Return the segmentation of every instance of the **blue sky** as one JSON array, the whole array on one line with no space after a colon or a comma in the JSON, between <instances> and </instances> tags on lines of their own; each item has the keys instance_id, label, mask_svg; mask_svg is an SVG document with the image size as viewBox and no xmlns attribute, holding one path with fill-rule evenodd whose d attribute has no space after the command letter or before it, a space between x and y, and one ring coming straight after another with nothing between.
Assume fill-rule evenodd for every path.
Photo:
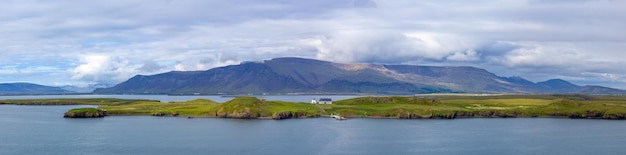
<instances>
[{"instance_id":1,"label":"blue sky","mask_svg":"<svg viewBox=\"0 0 626 155\"><path fill-rule=\"evenodd\" d=\"M556 78L568 80L580 85L601 85L626 89L626 51L626 32L626 1L600 0L497 0L493 1L473 0L425 0L421 1L407 0L382 1L378 0L326 0L310 1L288 0L237 0L231 1L201 0L126 0L92 1L66 0L55 1L35 0L8 0L0 6L0 83L15 82L29 82L47 85L74 85L81 86L100 83L116 84L138 74L153 74L176 70L204 70L219 66L237 64L243 61L257 61L280 57L301 57L340 62L359 62L393 64L474 66L486 69L500 76L520 76L535 82Z\"/></svg>"}]
</instances>

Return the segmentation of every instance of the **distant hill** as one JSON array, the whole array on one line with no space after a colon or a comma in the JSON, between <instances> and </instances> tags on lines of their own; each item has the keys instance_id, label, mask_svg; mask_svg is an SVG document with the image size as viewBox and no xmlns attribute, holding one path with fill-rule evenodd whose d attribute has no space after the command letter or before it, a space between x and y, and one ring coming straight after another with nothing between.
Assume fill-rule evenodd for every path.
<instances>
[{"instance_id":1,"label":"distant hill","mask_svg":"<svg viewBox=\"0 0 626 155\"><path fill-rule=\"evenodd\" d=\"M260 62L247 62L236 65L215 68L204 71L189 71L185 72L177 71L148 76L138 75L111 88L97 89L93 93L110 94L130 93L137 94L231 94L254 93L365 93L384 94L448 93L587 93L602 94L602 92L618 93L623 90L594 88L578 86L564 80L554 79L543 82L535 83L519 77L501 77L480 68L464 66L426 66L404 65L388 65L357 63L337 63L310 59L296 58L276 58Z\"/></svg>"},{"instance_id":2,"label":"distant hill","mask_svg":"<svg viewBox=\"0 0 626 155\"><path fill-rule=\"evenodd\" d=\"M567 81L559 79L553 79L546 81L536 83L542 88L539 88L539 90L543 90L547 92L569 93L576 93L580 92L582 87L571 83Z\"/></svg>"},{"instance_id":3,"label":"distant hill","mask_svg":"<svg viewBox=\"0 0 626 155\"><path fill-rule=\"evenodd\" d=\"M74 93L74 92L62 89L62 88L57 87L45 86L36 84L28 83L1 83L0 86L0 95L13 95L34 94L59 94L70 93Z\"/></svg>"},{"instance_id":4,"label":"distant hill","mask_svg":"<svg viewBox=\"0 0 626 155\"><path fill-rule=\"evenodd\" d=\"M97 84L92 84L85 86L76 86L70 85L60 86L59 88L73 92L80 93L90 93L96 89L99 88L105 88L114 86L115 85L111 85L103 83L99 83Z\"/></svg>"},{"instance_id":5,"label":"distant hill","mask_svg":"<svg viewBox=\"0 0 626 155\"><path fill-rule=\"evenodd\" d=\"M618 89L605 87L601 86L583 86L578 92L578 93L585 94L626 94L626 91Z\"/></svg>"}]
</instances>

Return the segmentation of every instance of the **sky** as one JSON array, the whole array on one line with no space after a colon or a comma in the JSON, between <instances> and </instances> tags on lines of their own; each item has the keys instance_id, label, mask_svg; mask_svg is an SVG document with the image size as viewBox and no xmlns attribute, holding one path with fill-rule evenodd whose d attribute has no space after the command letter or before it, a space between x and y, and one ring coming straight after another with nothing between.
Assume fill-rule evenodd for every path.
<instances>
[{"instance_id":1,"label":"sky","mask_svg":"<svg viewBox=\"0 0 626 155\"><path fill-rule=\"evenodd\" d=\"M25 82L56 86L70 85L83 86L98 84L116 84L136 75L148 75L172 71L205 70L221 66L238 64L245 61L260 61L280 57L302 57L338 62L448 66L471 66L483 68L500 76L519 76L535 82L558 78L567 80L579 85L599 85L626 89L626 1L610 0L490 0L317 0L313 1L291 0L120 0L94 1L72 0L4 0L0 6L0 83Z\"/></svg>"}]
</instances>

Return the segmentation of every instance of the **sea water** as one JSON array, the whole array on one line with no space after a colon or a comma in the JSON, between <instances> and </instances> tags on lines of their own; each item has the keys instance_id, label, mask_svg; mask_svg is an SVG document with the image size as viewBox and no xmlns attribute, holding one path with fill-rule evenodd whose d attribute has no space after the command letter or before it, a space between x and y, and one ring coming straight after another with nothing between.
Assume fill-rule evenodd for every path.
<instances>
[{"instance_id":1,"label":"sea water","mask_svg":"<svg viewBox=\"0 0 626 155\"><path fill-rule=\"evenodd\" d=\"M549 118L478 118L445 120L355 119L340 121L328 118L293 119L283 120L247 120L212 118L161 117L145 116L109 116L102 118L76 119L62 118L63 113L69 109L83 106L34 106L0 105L0 155L23 154L626 154L626 121L616 120L569 119Z\"/></svg>"}]
</instances>

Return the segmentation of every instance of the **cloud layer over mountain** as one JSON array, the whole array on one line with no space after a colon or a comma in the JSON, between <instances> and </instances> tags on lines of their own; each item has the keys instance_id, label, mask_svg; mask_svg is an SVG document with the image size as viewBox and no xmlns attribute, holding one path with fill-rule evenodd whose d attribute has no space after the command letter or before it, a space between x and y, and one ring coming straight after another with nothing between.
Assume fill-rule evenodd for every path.
<instances>
[{"instance_id":1,"label":"cloud layer over mountain","mask_svg":"<svg viewBox=\"0 0 626 155\"><path fill-rule=\"evenodd\" d=\"M504 76L523 76L534 81L542 81L553 78L562 78L581 85L598 84L620 88L626 88L625 50L626 34L621 31L626 25L626 2L607 0L588 1L584 0L550 1L530 0L508 1L476 1L472 0L444 1L412 1L328 0L312 1L278 0L259 1L249 0L222 1L202 0L174 1L170 0L54 1L33 0L19 1L9 0L0 5L0 70L0 82L30 82L51 85L81 85L93 83L115 83L123 81L136 74L151 74L174 70L201 70L248 61L255 61L279 57L292 56L343 62L356 62L435 65L468 65L484 68Z\"/></svg>"}]
</instances>

